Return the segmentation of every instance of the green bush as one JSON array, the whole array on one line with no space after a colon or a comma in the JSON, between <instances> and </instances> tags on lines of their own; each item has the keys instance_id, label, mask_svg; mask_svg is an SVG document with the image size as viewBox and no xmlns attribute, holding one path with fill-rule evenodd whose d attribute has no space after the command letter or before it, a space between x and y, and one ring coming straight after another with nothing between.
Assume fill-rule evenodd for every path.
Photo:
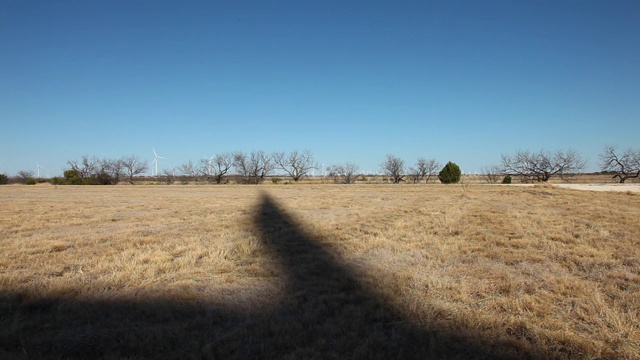
<instances>
[{"instance_id":1,"label":"green bush","mask_svg":"<svg viewBox=\"0 0 640 360\"><path fill-rule=\"evenodd\" d=\"M81 185L101 185L97 176L94 175L90 176L90 177L82 179Z\"/></svg>"},{"instance_id":2,"label":"green bush","mask_svg":"<svg viewBox=\"0 0 640 360\"><path fill-rule=\"evenodd\" d=\"M75 170L70 169L63 172L64 176L63 184L70 185L82 185L83 181Z\"/></svg>"},{"instance_id":3,"label":"green bush","mask_svg":"<svg viewBox=\"0 0 640 360\"><path fill-rule=\"evenodd\" d=\"M8 183L8 176L6 174L0 173L0 185L3 185Z\"/></svg>"},{"instance_id":4,"label":"green bush","mask_svg":"<svg viewBox=\"0 0 640 360\"><path fill-rule=\"evenodd\" d=\"M512 179L510 175L507 175L503 178L502 183L503 184L510 184L512 183Z\"/></svg>"},{"instance_id":5,"label":"green bush","mask_svg":"<svg viewBox=\"0 0 640 360\"><path fill-rule=\"evenodd\" d=\"M439 173L438 177L441 182L445 184L456 183L460 182L461 175L461 171L458 165L452 162L448 162Z\"/></svg>"},{"instance_id":6,"label":"green bush","mask_svg":"<svg viewBox=\"0 0 640 360\"><path fill-rule=\"evenodd\" d=\"M36 180L32 178L29 178L25 180L25 184L28 185L34 185L36 184Z\"/></svg>"}]
</instances>

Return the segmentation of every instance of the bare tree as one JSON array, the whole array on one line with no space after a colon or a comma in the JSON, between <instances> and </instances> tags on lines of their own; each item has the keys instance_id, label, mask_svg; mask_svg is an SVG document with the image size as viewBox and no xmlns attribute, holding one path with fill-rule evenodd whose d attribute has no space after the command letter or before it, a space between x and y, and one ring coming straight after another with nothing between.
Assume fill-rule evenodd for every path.
<instances>
[{"instance_id":1,"label":"bare tree","mask_svg":"<svg viewBox=\"0 0 640 360\"><path fill-rule=\"evenodd\" d=\"M248 183L252 173L251 168L247 154L243 152L239 151L234 154L234 162L237 174L241 177L243 183Z\"/></svg>"},{"instance_id":2,"label":"bare tree","mask_svg":"<svg viewBox=\"0 0 640 360\"><path fill-rule=\"evenodd\" d=\"M282 170L296 182L300 180L304 176L305 176L313 169L315 169L315 162L313 154L309 149L302 152L295 150L288 154L288 155L283 152L274 153L272 157L276 166Z\"/></svg>"},{"instance_id":3,"label":"bare tree","mask_svg":"<svg viewBox=\"0 0 640 360\"><path fill-rule=\"evenodd\" d=\"M481 169L482 176L488 184L489 183L496 183L499 181L502 176L502 168L498 165L489 165L491 166L486 166Z\"/></svg>"},{"instance_id":4,"label":"bare tree","mask_svg":"<svg viewBox=\"0 0 640 360\"><path fill-rule=\"evenodd\" d=\"M99 159L95 157L90 158L88 155L83 155L80 161L71 160L67 162L73 171L74 170L80 179L86 179L96 174L96 170L99 162Z\"/></svg>"},{"instance_id":5,"label":"bare tree","mask_svg":"<svg viewBox=\"0 0 640 360\"><path fill-rule=\"evenodd\" d=\"M627 179L640 177L640 150L634 150L630 147L623 152L621 154L616 146L606 146L600 156L601 162L601 170L607 172L615 172L613 179L618 178L620 183L624 183Z\"/></svg>"},{"instance_id":6,"label":"bare tree","mask_svg":"<svg viewBox=\"0 0 640 360\"><path fill-rule=\"evenodd\" d=\"M241 177L243 182L249 184L257 184L263 181L265 176L269 175L273 171L274 165L272 159L262 151L252 151L249 156L241 151L234 154L235 169Z\"/></svg>"},{"instance_id":7,"label":"bare tree","mask_svg":"<svg viewBox=\"0 0 640 360\"><path fill-rule=\"evenodd\" d=\"M409 177L414 183L418 183L424 179L426 179L427 184L431 177L437 175L437 169L442 166L434 159L429 159L419 158L417 161L416 166L409 169Z\"/></svg>"},{"instance_id":8,"label":"bare tree","mask_svg":"<svg viewBox=\"0 0 640 360\"><path fill-rule=\"evenodd\" d=\"M200 159L196 167L196 168L198 175L204 177L208 182L212 182L211 173L211 162L209 158L202 158L204 159Z\"/></svg>"},{"instance_id":9,"label":"bare tree","mask_svg":"<svg viewBox=\"0 0 640 360\"><path fill-rule=\"evenodd\" d=\"M30 170L22 170L17 173L17 177L19 178L22 183L26 183L27 181L28 180L33 178L34 176L34 172Z\"/></svg>"},{"instance_id":10,"label":"bare tree","mask_svg":"<svg viewBox=\"0 0 640 360\"><path fill-rule=\"evenodd\" d=\"M534 180L540 182L545 182L554 176L558 176L563 179L570 174L582 171L586 165L586 162L582 160L580 156L576 151L572 150L563 151L559 150L552 154L542 150L538 153L531 153L528 151L519 151L513 156L502 154L502 168L504 173L521 177L525 180Z\"/></svg>"},{"instance_id":11,"label":"bare tree","mask_svg":"<svg viewBox=\"0 0 640 360\"><path fill-rule=\"evenodd\" d=\"M173 184L175 180L176 176L176 169L174 168L170 169L164 169L163 171L163 175L165 179L166 184L169 185Z\"/></svg>"},{"instance_id":12,"label":"bare tree","mask_svg":"<svg viewBox=\"0 0 640 360\"><path fill-rule=\"evenodd\" d=\"M146 161L141 160L139 156L132 155L124 157L120 160L122 168L124 171L124 173L128 178L130 184L134 184L134 177L141 174L145 173L148 169L148 165Z\"/></svg>"},{"instance_id":13,"label":"bare tree","mask_svg":"<svg viewBox=\"0 0 640 360\"><path fill-rule=\"evenodd\" d=\"M123 165L121 160L117 159L111 159L106 158L102 159L98 159L96 163L94 173L89 176L93 176L92 183L96 183L102 185L113 185L118 184L123 174Z\"/></svg>"},{"instance_id":14,"label":"bare tree","mask_svg":"<svg viewBox=\"0 0 640 360\"><path fill-rule=\"evenodd\" d=\"M199 177L201 174L201 167L197 165L196 165L190 160L186 163L185 163L178 167L178 171L184 175L185 175L192 178L197 182Z\"/></svg>"},{"instance_id":15,"label":"bare tree","mask_svg":"<svg viewBox=\"0 0 640 360\"><path fill-rule=\"evenodd\" d=\"M426 169L425 182L428 184L431 178L437 179L437 176L439 172L443 165L434 159L428 159L426 162Z\"/></svg>"},{"instance_id":16,"label":"bare tree","mask_svg":"<svg viewBox=\"0 0 640 360\"><path fill-rule=\"evenodd\" d=\"M384 173L389 176L393 179L393 183L399 183L404 180L404 161L398 157L394 156L395 155L388 154L386 160L380 165Z\"/></svg>"},{"instance_id":17,"label":"bare tree","mask_svg":"<svg viewBox=\"0 0 640 360\"><path fill-rule=\"evenodd\" d=\"M355 163L348 163L342 164L338 164L330 166L327 169L328 175L333 178L336 183L350 184L355 182L359 168Z\"/></svg>"},{"instance_id":18,"label":"bare tree","mask_svg":"<svg viewBox=\"0 0 640 360\"><path fill-rule=\"evenodd\" d=\"M217 184L223 183L222 182L223 177L235 166L235 161L234 154L230 153L224 153L220 154L217 154L209 160L208 167L209 171L209 175L213 175Z\"/></svg>"}]
</instances>

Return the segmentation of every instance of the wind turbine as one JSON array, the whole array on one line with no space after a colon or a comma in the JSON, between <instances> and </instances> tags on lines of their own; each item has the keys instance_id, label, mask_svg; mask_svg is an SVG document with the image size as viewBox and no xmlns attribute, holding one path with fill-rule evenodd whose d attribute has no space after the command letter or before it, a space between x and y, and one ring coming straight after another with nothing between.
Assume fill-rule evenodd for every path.
<instances>
[{"instance_id":1,"label":"wind turbine","mask_svg":"<svg viewBox=\"0 0 640 360\"><path fill-rule=\"evenodd\" d=\"M215 155L211 157L208 162L208 175L211 176L211 165L212 161L215 156Z\"/></svg>"},{"instance_id":2,"label":"wind turbine","mask_svg":"<svg viewBox=\"0 0 640 360\"><path fill-rule=\"evenodd\" d=\"M155 158L154 156L154 161L153 161L155 165L155 176L159 175L158 174L158 159L165 159L165 157L158 156L158 154L156 153L154 148L152 146L152 151L153 151Z\"/></svg>"},{"instance_id":3,"label":"wind turbine","mask_svg":"<svg viewBox=\"0 0 640 360\"><path fill-rule=\"evenodd\" d=\"M40 178L40 169L39 160L37 163L37 178Z\"/></svg>"}]
</instances>

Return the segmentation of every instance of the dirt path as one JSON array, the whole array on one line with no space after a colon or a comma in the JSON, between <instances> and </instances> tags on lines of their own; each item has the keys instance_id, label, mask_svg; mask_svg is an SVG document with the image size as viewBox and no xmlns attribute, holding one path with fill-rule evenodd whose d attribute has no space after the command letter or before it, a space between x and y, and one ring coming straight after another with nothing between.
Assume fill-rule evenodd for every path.
<instances>
[{"instance_id":1,"label":"dirt path","mask_svg":"<svg viewBox=\"0 0 640 360\"><path fill-rule=\"evenodd\" d=\"M629 191L634 192L640 192L640 184L554 184L554 186L561 188L565 188L581 190L600 191L620 191L625 192Z\"/></svg>"}]
</instances>

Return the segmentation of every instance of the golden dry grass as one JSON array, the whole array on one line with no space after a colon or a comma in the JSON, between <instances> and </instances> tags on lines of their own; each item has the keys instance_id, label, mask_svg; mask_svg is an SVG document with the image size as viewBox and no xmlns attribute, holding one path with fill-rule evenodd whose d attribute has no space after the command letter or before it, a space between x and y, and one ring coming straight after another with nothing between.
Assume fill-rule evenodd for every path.
<instances>
[{"instance_id":1,"label":"golden dry grass","mask_svg":"<svg viewBox=\"0 0 640 360\"><path fill-rule=\"evenodd\" d=\"M0 187L0 357L7 358L410 358L526 358L631 359L640 357L640 194L586 192L548 187L409 185L284 185L266 186Z\"/></svg>"}]
</instances>

